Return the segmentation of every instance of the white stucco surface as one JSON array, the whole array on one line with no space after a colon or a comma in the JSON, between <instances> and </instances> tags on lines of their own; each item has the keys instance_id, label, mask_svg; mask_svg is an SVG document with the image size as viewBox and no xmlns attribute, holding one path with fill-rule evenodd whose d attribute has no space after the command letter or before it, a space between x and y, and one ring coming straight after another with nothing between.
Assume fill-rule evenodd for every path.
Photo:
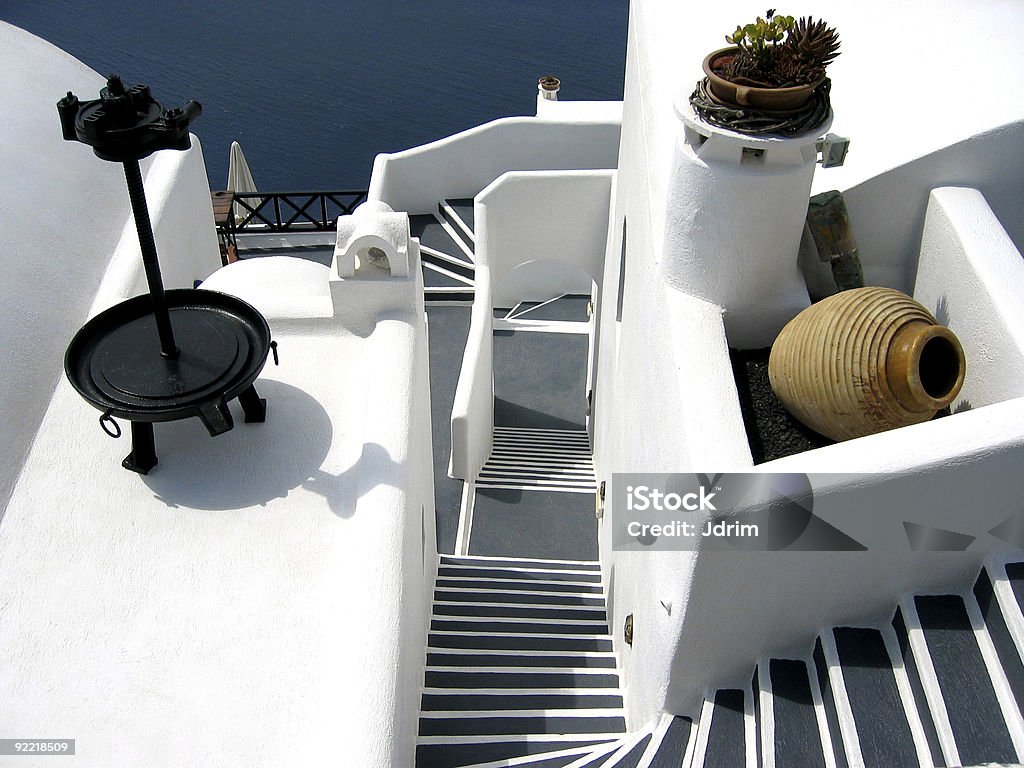
<instances>
[{"instance_id":1,"label":"white stucco surface","mask_svg":"<svg viewBox=\"0 0 1024 768\"><path fill-rule=\"evenodd\" d=\"M0 445L0 510L4 507L50 397L62 373L61 364L66 344L84 320L130 209L121 167L98 160L86 146L63 141L55 103L70 89L83 95L97 92L103 81L96 73L47 42L0 21L0 95L6 112L0 139L0 226L5 243L0 253L0 307L0 335L4 339L5 363L0 369L0 409L5 415L5 430Z\"/></svg>"},{"instance_id":2,"label":"white stucco surface","mask_svg":"<svg viewBox=\"0 0 1024 768\"><path fill-rule=\"evenodd\" d=\"M967 366L963 388L951 406L954 413L1024 396L1024 261L980 191L974 189L947 187L932 190L925 223L913 294L939 321L954 330L963 347Z\"/></svg>"},{"instance_id":3,"label":"white stucco surface","mask_svg":"<svg viewBox=\"0 0 1024 768\"><path fill-rule=\"evenodd\" d=\"M606 170L554 171L510 172L498 178L477 196L474 217L477 223L476 258L489 266L493 307L510 307L522 300L544 301L566 293L590 294L603 269L610 198L614 172Z\"/></svg>"},{"instance_id":4,"label":"white stucco surface","mask_svg":"<svg viewBox=\"0 0 1024 768\"><path fill-rule=\"evenodd\" d=\"M502 118L403 152L378 155L375 160L369 188L369 199L383 201L396 210L415 214L435 212L438 201L445 199L471 198L502 174L509 171L569 169L605 169L616 167L619 142L619 119L617 114L605 110L573 119L550 118L546 116Z\"/></svg>"},{"instance_id":5,"label":"white stucco surface","mask_svg":"<svg viewBox=\"0 0 1024 768\"><path fill-rule=\"evenodd\" d=\"M1014 3L952 4L956 18L971 17L961 28L917 2L849 4L816 3L813 13L838 27L845 51L830 69L834 118L831 130L853 140L845 168L817 170L809 192L838 188L846 194L869 280L913 291L915 275L926 276L920 288L932 302L946 294L965 329L995 324L999 349L1016 347L1015 335L1006 331L1022 303L1010 277L1020 204L1020 153L1009 149L1022 116L1021 105L1005 98L1006 86L1022 92L1024 73L1018 66L1002 81L966 86L975 50L984 43L1011 46L1009 30L1020 27L1024 7ZM595 461L599 481L623 471L679 472L740 471L751 466L728 360L721 313L740 273L733 249L707 273L680 280L678 243L669 229L697 239L714 259L716 238L727 242L731 232L719 206L709 212L698 189L681 183L673 156L685 138L674 107L693 90L704 54L723 44L723 36L765 10L752 1L702 7L699 14L677 4L655 0L631 5L619 164L599 311L599 339L595 400ZM801 651L819 626L847 614L880 616L905 588L957 581L981 555L913 557L892 550L870 559L870 578L856 578L859 564L830 554L741 560L685 552L642 555L610 551L607 511L601 531L610 616L625 674L629 726L638 727L663 708L691 716L704 685L739 684L762 652ZM931 424L830 447L764 465L764 471L875 471L905 477L906 486L853 489L842 485L823 508L831 522L872 530L871 542L890 536L895 517L957 530L958 497L922 467L964 466L961 479L1015 462L1021 443L1016 399ZM930 189L961 178L981 189L990 205L986 220L931 227L929 254L917 265ZM874 85L892 66L885 50L905 51L909 28L915 60L928 61L929 78L915 81L913 108L899 109L887 95L882 119ZM755 193L757 168L735 196L739 215L804 203L785 199L785 185ZM985 491L992 507L970 525L997 524L1010 514L1005 500L1020 495L998 479ZM953 86L978 94L994 108L962 110L951 120L945 96ZM778 299L774 274L751 284L764 295L741 299L754 314ZM1015 355L991 355L1004 394L1016 387ZM621 642L625 615L634 614L634 645ZM754 231L738 246L755 254L760 243ZM989 295L983 286L997 274L1002 287ZM689 293L709 299L701 312ZM794 264L799 230L791 235ZM944 242L964 241L950 251ZM667 286L656 272L667 270Z\"/></svg>"},{"instance_id":6,"label":"white stucco surface","mask_svg":"<svg viewBox=\"0 0 1024 768\"><path fill-rule=\"evenodd\" d=\"M282 366L268 364L255 386L269 404L266 424L244 424L236 406L236 428L212 439L197 419L154 426L159 465L145 478L120 468L129 440L112 441L98 428L97 412L61 381L0 527L0 606L0 697L5 701L4 730L12 734L60 734L78 739L74 766L286 765L396 765L411 764L425 636L425 596L435 567L424 322L415 310L376 317L372 333L360 338L329 318L313 317L303 307L328 295L326 267L283 258L236 263L204 285L235 293L268 313ZM281 295L313 294L289 313L284 303L266 302L268 277Z\"/></svg>"}]
</instances>

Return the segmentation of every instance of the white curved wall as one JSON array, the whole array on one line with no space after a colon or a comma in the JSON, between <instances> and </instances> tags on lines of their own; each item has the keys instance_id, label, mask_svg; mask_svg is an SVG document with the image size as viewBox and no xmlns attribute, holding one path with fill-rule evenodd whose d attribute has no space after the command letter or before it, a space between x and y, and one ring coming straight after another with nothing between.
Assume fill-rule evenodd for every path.
<instances>
[{"instance_id":1,"label":"white curved wall","mask_svg":"<svg viewBox=\"0 0 1024 768\"><path fill-rule=\"evenodd\" d=\"M117 243L130 208L121 167L98 160L85 145L63 141L55 103L70 89L81 95L96 93L105 81L85 65L46 42L0 21L0 100L5 106L3 136L0 142L0 225L5 245L0 251L0 307L0 335L4 340L5 365L0 366L0 410L5 414L3 436L0 442L0 510L4 507L62 369L64 349L87 315L112 250Z\"/></svg>"},{"instance_id":2,"label":"white curved wall","mask_svg":"<svg viewBox=\"0 0 1024 768\"><path fill-rule=\"evenodd\" d=\"M95 98L105 80L64 51L13 26L0 21L0 99L6 108L0 152L0 227L5 241L0 253L0 307L0 335L4 340L5 365L0 366L0 409L6 416L0 448L0 510L5 506L57 382L63 374L63 352L75 332L93 311L144 289L137 246L122 166L99 160L87 146L63 140L55 103L71 89L82 99ZM179 261L161 256L167 286L186 286L217 268L219 260L201 151L198 146L187 153L163 153L142 163L159 252L171 252L170 244L188 255ZM93 304L109 264L124 260L120 275L107 284L108 299Z\"/></svg>"},{"instance_id":3,"label":"white curved wall","mask_svg":"<svg viewBox=\"0 0 1024 768\"><path fill-rule=\"evenodd\" d=\"M530 117L514 117L499 119L440 140L398 153L377 155L370 182L369 200L383 200L395 210L413 213L434 212L439 200L472 197L505 172L556 169L594 169L617 167L620 122L613 116L574 118L571 114L565 119Z\"/></svg>"}]
</instances>

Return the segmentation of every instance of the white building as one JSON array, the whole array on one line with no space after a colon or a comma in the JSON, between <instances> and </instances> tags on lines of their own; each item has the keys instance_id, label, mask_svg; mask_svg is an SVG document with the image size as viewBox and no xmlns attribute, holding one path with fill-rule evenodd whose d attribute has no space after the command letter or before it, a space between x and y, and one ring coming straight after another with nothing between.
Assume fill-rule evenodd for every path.
<instances>
[{"instance_id":1,"label":"white building","mask_svg":"<svg viewBox=\"0 0 1024 768\"><path fill-rule=\"evenodd\" d=\"M48 43L3 24L0 88L10 109L2 152L4 335L9 363L0 373L0 401L9 417L0 460L0 739L76 739L73 765L94 766L708 765L963 765L1024 762L1024 572L1019 565L1024 429L1023 68L1016 44L1024 7L996 0L923 9L918 4L816 2L811 10L841 30L844 54L831 66L833 131L852 140L844 167L816 170L818 134L790 140L743 138L702 124L687 105L705 53L760 6L742 1L692 11L676 3L631 3L624 102L609 104L538 99L537 115L504 119L375 161L367 205L340 221L331 267L288 257L246 260L221 269L201 147L157 154L142 167L166 285L215 289L246 299L267 317L282 358L258 380L269 418L210 439L196 419L157 425L158 468L142 477L118 466L127 449L89 423L98 416L61 375L63 348L86 318L146 288L120 171L60 137L53 102L69 89L89 98L103 79ZM867 282L909 292L957 333L967 354L967 380L948 417L754 465L729 350L767 346L790 316L833 288L802 229L808 195L840 189L854 225ZM621 473L751 473L810 475L814 518L862 545L858 551L649 551L613 545L613 527L623 521ZM447 321L461 323L465 351L436 351ZM1011 60L980 77L974 62L990 49ZM445 353L456 360L448 390L431 378ZM508 398L508 383L525 381L539 400ZM0 757L0 765L49 764L55 757ZM556 377L579 361L566 398Z\"/></svg>"}]
</instances>

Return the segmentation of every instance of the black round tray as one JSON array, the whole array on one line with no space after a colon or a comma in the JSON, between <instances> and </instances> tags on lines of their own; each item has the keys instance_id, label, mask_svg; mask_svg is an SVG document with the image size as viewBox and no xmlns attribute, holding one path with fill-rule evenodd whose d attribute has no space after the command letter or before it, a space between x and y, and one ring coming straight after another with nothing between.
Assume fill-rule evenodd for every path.
<instances>
[{"instance_id":1,"label":"black round tray","mask_svg":"<svg viewBox=\"0 0 1024 768\"><path fill-rule=\"evenodd\" d=\"M230 414L225 417L226 403L251 386L263 368L271 347L270 328L261 314L249 304L233 296L203 289L172 289L165 293L171 324L179 353L174 359L163 358L150 295L137 296L109 308L87 322L72 339L65 356L65 371L72 385L89 403L106 414L138 422L164 422L199 416L213 435L231 429Z\"/></svg>"}]
</instances>

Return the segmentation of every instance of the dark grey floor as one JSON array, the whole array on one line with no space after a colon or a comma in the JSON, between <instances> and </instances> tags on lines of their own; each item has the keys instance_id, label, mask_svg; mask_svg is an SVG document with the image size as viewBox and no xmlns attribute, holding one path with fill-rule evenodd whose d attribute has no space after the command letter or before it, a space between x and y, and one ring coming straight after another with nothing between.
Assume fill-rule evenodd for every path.
<instances>
[{"instance_id":1,"label":"dark grey floor","mask_svg":"<svg viewBox=\"0 0 1024 768\"><path fill-rule=\"evenodd\" d=\"M586 408L586 379L588 340L586 335L519 331L495 331L494 336L494 381L495 401L494 420L496 425L556 429L585 428Z\"/></svg>"},{"instance_id":2,"label":"dark grey floor","mask_svg":"<svg viewBox=\"0 0 1024 768\"><path fill-rule=\"evenodd\" d=\"M463 482L448 477L447 473L451 450L450 416L470 322L470 307L452 306L430 306L426 309L429 328L429 353L432 433L434 469L437 548L440 553L454 553L461 501Z\"/></svg>"},{"instance_id":3,"label":"dark grey floor","mask_svg":"<svg viewBox=\"0 0 1024 768\"><path fill-rule=\"evenodd\" d=\"M597 537L597 522L594 512L594 498L591 494L558 492L482 489L476 493L469 553L473 555L506 556L576 560L596 560L598 556Z\"/></svg>"},{"instance_id":4,"label":"dark grey floor","mask_svg":"<svg viewBox=\"0 0 1024 768\"><path fill-rule=\"evenodd\" d=\"M586 391L585 390L588 340L585 335L516 331L497 331L494 338L495 425L556 429L585 429ZM469 553L479 555L586 560L597 559L597 528L592 494L526 490L480 489L476 493Z\"/></svg>"}]
</instances>

